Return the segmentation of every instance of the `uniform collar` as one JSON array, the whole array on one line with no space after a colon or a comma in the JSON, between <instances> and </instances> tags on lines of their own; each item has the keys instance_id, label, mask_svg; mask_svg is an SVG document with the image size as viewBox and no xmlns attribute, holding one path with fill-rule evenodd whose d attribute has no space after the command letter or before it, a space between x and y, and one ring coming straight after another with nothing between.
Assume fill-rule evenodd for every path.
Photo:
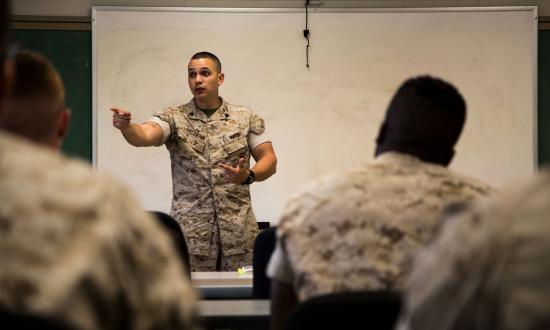
<instances>
[{"instance_id":1,"label":"uniform collar","mask_svg":"<svg viewBox=\"0 0 550 330\"><path fill-rule=\"evenodd\" d=\"M223 120L228 119L230 115L228 110L228 106L224 99L220 97L222 103L219 109L213 114L209 117L200 110L197 106L195 102L194 98L188 103L188 107L186 107L186 114L188 118L193 119L200 120L204 122L219 120Z\"/></svg>"},{"instance_id":2,"label":"uniform collar","mask_svg":"<svg viewBox=\"0 0 550 330\"><path fill-rule=\"evenodd\" d=\"M375 162L382 163L389 163L389 162L393 163L397 162L402 163L416 163L423 162L421 159L413 155L405 153L403 153L395 151L388 151L380 154L375 158Z\"/></svg>"}]
</instances>

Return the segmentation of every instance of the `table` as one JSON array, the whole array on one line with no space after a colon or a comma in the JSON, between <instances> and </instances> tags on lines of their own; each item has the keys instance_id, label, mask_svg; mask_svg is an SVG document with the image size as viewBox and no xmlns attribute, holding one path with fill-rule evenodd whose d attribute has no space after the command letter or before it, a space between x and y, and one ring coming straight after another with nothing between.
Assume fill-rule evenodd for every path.
<instances>
[{"instance_id":1,"label":"table","mask_svg":"<svg viewBox=\"0 0 550 330\"><path fill-rule=\"evenodd\" d=\"M199 303L199 310L204 325L207 330L214 329L253 330L269 329L270 300L226 300L201 300Z\"/></svg>"},{"instance_id":2,"label":"table","mask_svg":"<svg viewBox=\"0 0 550 330\"><path fill-rule=\"evenodd\" d=\"M248 299L252 298L252 274L241 275L237 272L191 272L192 285L199 291L202 299Z\"/></svg>"}]
</instances>

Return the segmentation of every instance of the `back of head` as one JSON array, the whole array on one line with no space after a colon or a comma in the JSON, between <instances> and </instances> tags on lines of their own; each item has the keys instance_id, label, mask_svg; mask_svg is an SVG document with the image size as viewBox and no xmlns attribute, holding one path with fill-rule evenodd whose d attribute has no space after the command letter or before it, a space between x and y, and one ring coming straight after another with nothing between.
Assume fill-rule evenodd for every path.
<instances>
[{"instance_id":1,"label":"back of head","mask_svg":"<svg viewBox=\"0 0 550 330\"><path fill-rule=\"evenodd\" d=\"M22 51L15 56L15 78L12 93L7 99L5 109L0 116L0 126L5 130L24 137L41 144L52 145L58 148L66 127L59 127L66 124L61 117L65 110L64 103L65 95L63 83L58 73L48 60L39 54L28 51Z\"/></svg>"},{"instance_id":2,"label":"back of head","mask_svg":"<svg viewBox=\"0 0 550 330\"><path fill-rule=\"evenodd\" d=\"M385 119L381 127L377 140L376 155L390 151L394 151L406 153L416 156L425 161L445 165L449 164L454 154L454 146L458 140L465 121L466 111L465 101L455 87L440 79L427 76L408 79L397 91L388 108Z\"/></svg>"}]
</instances>

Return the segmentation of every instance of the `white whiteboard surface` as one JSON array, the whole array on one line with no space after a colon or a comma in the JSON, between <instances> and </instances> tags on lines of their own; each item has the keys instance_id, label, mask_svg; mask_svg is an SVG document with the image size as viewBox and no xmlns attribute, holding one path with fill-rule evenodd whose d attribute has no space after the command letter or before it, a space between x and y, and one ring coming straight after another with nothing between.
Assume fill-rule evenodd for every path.
<instances>
[{"instance_id":1,"label":"white whiteboard surface","mask_svg":"<svg viewBox=\"0 0 550 330\"><path fill-rule=\"evenodd\" d=\"M252 198L257 220L277 223L287 198L306 183L332 171L372 160L375 138L386 108L397 87L407 78L422 74L430 74L452 82L465 97L468 107L467 122L451 166L455 170L480 178L497 186L531 176L536 169L536 97L537 7L415 9L411 10L369 10L331 9L310 11L309 26L311 33L310 70L305 69L305 40L302 34L305 24L305 12L294 9L226 9L93 7L94 163L99 170L107 171L127 182L139 197L145 208L169 211L171 202L171 181L169 155L165 147L137 148L130 146L112 125L110 106L118 106L131 110L135 122L144 122L156 111L167 106L186 103L192 98L186 81L188 59L196 52L206 50L219 55L226 77L219 93L230 103L247 106L264 118L278 158L278 173L267 181L252 184Z\"/></svg>"}]
</instances>

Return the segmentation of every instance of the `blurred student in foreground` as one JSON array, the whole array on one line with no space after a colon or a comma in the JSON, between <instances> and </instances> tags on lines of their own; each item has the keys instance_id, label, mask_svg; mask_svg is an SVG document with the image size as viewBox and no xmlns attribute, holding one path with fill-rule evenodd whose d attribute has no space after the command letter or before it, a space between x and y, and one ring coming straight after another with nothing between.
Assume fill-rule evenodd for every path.
<instances>
[{"instance_id":1,"label":"blurred student in foreground","mask_svg":"<svg viewBox=\"0 0 550 330\"><path fill-rule=\"evenodd\" d=\"M10 58L7 50L9 10L8 1L0 0L0 119L0 251L0 311L36 315L55 319L76 329L196 329L197 303L195 294L180 264L167 236L153 219L139 207L127 189L112 177L96 173L87 164L66 158L29 140L58 148L65 132L68 118L63 102L63 86L54 69L42 57L28 53ZM25 135L26 140L11 133ZM25 90L18 90L23 83ZM9 95L14 86L14 95Z\"/></svg>"},{"instance_id":2,"label":"blurred student in foreground","mask_svg":"<svg viewBox=\"0 0 550 330\"><path fill-rule=\"evenodd\" d=\"M409 79L399 88L390 104L376 142L376 159L368 165L330 175L308 186L300 193L290 199L278 227L278 242L268 268L268 274L272 279L272 328L282 329L291 310L297 303L319 295L350 291L381 290L402 290L407 279L415 253L433 238L438 229L440 216L447 205L470 203L491 193L491 187L481 182L458 174L446 168L454 154L454 147L462 130L466 111L465 102L455 87L445 81L427 76Z\"/></svg>"},{"instance_id":3,"label":"blurred student in foreground","mask_svg":"<svg viewBox=\"0 0 550 330\"><path fill-rule=\"evenodd\" d=\"M419 254L414 266L403 315L398 329L447 330L463 329L476 330L486 329L501 330L550 330L550 264L548 260L550 245L550 174L547 168L537 178L517 189L508 191L489 204L481 206L449 222L443 229L434 244Z\"/></svg>"}]
</instances>

